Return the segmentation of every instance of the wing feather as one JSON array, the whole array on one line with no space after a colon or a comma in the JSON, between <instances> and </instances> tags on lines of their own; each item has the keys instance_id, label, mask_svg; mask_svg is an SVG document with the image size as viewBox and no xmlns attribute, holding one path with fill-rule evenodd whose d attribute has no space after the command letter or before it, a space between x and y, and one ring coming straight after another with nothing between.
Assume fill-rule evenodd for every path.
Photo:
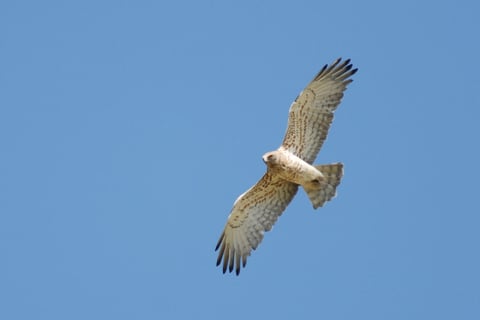
<instances>
[{"instance_id":1,"label":"wing feather","mask_svg":"<svg viewBox=\"0 0 480 320\"><path fill-rule=\"evenodd\" d=\"M288 150L310 164L314 161L327 136L331 124L334 116L334 112L341 101L344 92L348 84L353 80L348 78L356 73L357 69L353 69L349 59L343 61L339 58L329 66L326 64L295 100L290 107L288 124L286 133L281 148Z\"/></svg>"},{"instance_id":2,"label":"wing feather","mask_svg":"<svg viewBox=\"0 0 480 320\"><path fill-rule=\"evenodd\" d=\"M277 177L267 172L256 184L236 200L224 230L216 246L215 250L219 250L217 261L217 266L221 264L223 259L223 273L227 271L231 272L235 269L237 276L240 272L240 266L245 267L248 257L257 247L262 240L264 232L270 230L276 221L296 194L298 187L297 185Z\"/></svg>"}]
</instances>

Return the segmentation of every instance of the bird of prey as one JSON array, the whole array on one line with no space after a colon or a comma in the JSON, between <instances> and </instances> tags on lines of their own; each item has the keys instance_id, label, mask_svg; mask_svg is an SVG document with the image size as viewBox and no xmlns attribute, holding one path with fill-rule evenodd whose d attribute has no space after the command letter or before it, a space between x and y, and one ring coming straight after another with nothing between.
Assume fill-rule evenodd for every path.
<instances>
[{"instance_id":1,"label":"bird of prey","mask_svg":"<svg viewBox=\"0 0 480 320\"><path fill-rule=\"evenodd\" d=\"M303 187L315 209L320 207L336 195L336 189L343 175L343 164L337 163L322 165L312 165L327 136L335 111L341 100L348 84L354 81L350 78L358 69L353 69L350 59L343 61L340 57L329 66L325 65L321 70L298 96L291 105L289 112L288 124L284 140L278 149L264 154L262 158L267 167L266 173L255 185L238 197L234 204L225 227L218 242L215 250L219 250L217 266L223 261L223 273L234 270L239 276L241 266L245 267L248 257L257 247L262 240L265 231L269 231L295 195L299 186Z\"/></svg>"}]
</instances>

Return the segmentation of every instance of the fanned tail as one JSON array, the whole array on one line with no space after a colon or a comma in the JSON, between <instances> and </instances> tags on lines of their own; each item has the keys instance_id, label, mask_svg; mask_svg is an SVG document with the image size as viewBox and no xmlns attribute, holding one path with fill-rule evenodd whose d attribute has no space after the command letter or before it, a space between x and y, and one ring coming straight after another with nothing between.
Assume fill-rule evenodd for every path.
<instances>
[{"instance_id":1,"label":"fanned tail","mask_svg":"<svg viewBox=\"0 0 480 320\"><path fill-rule=\"evenodd\" d=\"M340 182L343 175L343 163L333 163L335 164L321 165L314 165L315 168L321 172L324 176L324 180L320 181L321 182L316 181L302 186L303 187L312 203L314 210L324 205L324 203L332 199L336 194L336 189Z\"/></svg>"}]
</instances>

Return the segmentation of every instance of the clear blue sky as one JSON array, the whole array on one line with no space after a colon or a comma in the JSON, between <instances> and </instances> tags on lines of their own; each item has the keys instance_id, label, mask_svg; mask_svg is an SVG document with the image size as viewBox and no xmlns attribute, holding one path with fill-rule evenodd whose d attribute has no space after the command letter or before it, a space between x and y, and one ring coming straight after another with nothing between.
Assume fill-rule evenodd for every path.
<instances>
[{"instance_id":1,"label":"clear blue sky","mask_svg":"<svg viewBox=\"0 0 480 320\"><path fill-rule=\"evenodd\" d=\"M480 207L478 203L480 150L479 1L231 1L1 1L0 10L0 319L296 319L480 319ZM289 104L323 65L339 57L350 58L359 71L346 93L317 163L345 162L345 176L335 199L317 212L300 192L253 255L239 277L223 273L215 265L215 246L235 198L259 179L265 170L260 155L278 147L284 135Z\"/></svg>"}]
</instances>

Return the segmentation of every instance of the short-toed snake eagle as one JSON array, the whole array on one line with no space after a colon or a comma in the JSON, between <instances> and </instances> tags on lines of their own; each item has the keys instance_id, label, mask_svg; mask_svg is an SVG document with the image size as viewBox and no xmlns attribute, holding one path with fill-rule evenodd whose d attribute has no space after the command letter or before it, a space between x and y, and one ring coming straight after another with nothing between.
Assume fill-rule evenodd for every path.
<instances>
[{"instance_id":1,"label":"short-toed snake eagle","mask_svg":"<svg viewBox=\"0 0 480 320\"><path fill-rule=\"evenodd\" d=\"M226 225L216 247L219 252L217 266L223 261L223 272L235 270L236 274L240 273L241 264L244 268L249 255L261 242L265 231L269 231L295 195L299 185L305 190L315 209L321 206L334 197L343 174L343 165L339 163L323 165L312 165L326 137L334 116L334 112L339 104L347 85L352 82L351 76L356 73L357 69L353 69L349 59L344 61L337 59L333 64L324 66L321 70L293 102L290 108L287 130L281 146L277 150L263 154L263 160L267 167L267 171L264 175L254 186L238 197L234 204Z\"/></svg>"}]
</instances>

